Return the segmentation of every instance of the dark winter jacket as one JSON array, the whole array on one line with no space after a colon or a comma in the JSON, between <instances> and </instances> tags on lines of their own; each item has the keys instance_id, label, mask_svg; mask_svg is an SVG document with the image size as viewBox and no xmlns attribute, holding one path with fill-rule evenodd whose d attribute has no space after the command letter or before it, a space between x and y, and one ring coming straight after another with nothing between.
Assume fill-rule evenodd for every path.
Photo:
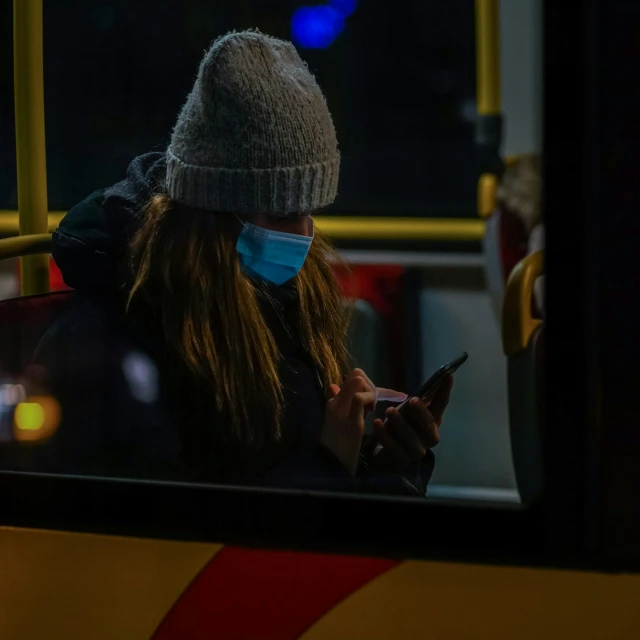
<instances>
[{"instance_id":1,"label":"dark winter jacket","mask_svg":"<svg viewBox=\"0 0 640 640\"><path fill-rule=\"evenodd\" d=\"M63 422L54 439L37 453L39 470L237 484L259 484L318 489L423 495L432 470L433 454L407 475L370 473L364 457L356 478L352 478L333 455L318 442L324 416L325 394L313 362L289 329L289 313L297 294L293 284L272 288L260 303L281 355L279 371L284 387L285 409L282 440L257 452L224 439L213 402L164 364L161 333L124 311L122 283L126 249L142 206L162 190L165 167L163 153L149 153L131 162L126 179L113 187L96 192L69 211L54 235L53 254L67 284L76 290L75 299L48 330L36 352L36 361L45 367L51 389L62 405Z\"/></svg>"}]
</instances>

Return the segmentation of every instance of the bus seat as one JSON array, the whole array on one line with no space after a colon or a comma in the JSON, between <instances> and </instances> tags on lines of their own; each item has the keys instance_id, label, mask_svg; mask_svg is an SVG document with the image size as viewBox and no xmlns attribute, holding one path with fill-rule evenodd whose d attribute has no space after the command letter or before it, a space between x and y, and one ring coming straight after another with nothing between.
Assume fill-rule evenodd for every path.
<instances>
[{"instance_id":1,"label":"bus seat","mask_svg":"<svg viewBox=\"0 0 640 640\"><path fill-rule=\"evenodd\" d=\"M61 272L52 256L50 256L49 263L50 282L49 286L51 291L67 290L71 289L65 283ZM16 274L17 282L20 282L20 261L16 260Z\"/></svg>"},{"instance_id":2,"label":"bus seat","mask_svg":"<svg viewBox=\"0 0 640 640\"><path fill-rule=\"evenodd\" d=\"M485 260L485 275L488 289L497 318L501 318L502 303L505 285L516 264L525 257L527 250L527 233L526 228L520 217L502 205L487 219L483 241L483 249Z\"/></svg>"},{"instance_id":3,"label":"bus seat","mask_svg":"<svg viewBox=\"0 0 640 640\"><path fill-rule=\"evenodd\" d=\"M544 406L543 387L545 350L544 323L532 315L532 298L536 279L543 274L543 251L537 251L520 261L513 270L506 285L503 304L502 329L503 347L507 360L509 411L509 419L513 460L516 480L522 503L527 505L543 491L542 431L544 422Z\"/></svg>"},{"instance_id":4,"label":"bus seat","mask_svg":"<svg viewBox=\"0 0 640 640\"><path fill-rule=\"evenodd\" d=\"M361 326L366 317L370 317L375 325L379 326L380 338L377 349L382 354L380 364L376 366L376 374L369 374L378 386L390 387L398 389L404 388L405 362L403 357L404 349L404 319L402 311L405 303L404 283L405 267L397 265L352 264L348 269L339 264L333 269L345 300L350 300L356 307L353 322L355 327ZM365 366L371 357L365 354L364 337L360 336L350 348L356 350L354 361L362 362L361 367L369 373ZM394 349L388 349L386 345L392 345ZM361 302L356 305L357 299Z\"/></svg>"},{"instance_id":5,"label":"bus seat","mask_svg":"<svg viewBox=\"0 0 640 640\"><path fill-rule=\"evenodd\" d=\"M500 251L500 224L501 212L498 210L486 220L485 233L483 240L483 248L485 263L484 267L486 284L490 297L491 302L496 318L500 319L505 281L503 268Z\"/></svg>"},{"instance_id":6,"label":"bus seat","mask_svg":"<svg viewBox=\"0 0 640 640\"><path fill-rule=\"evenodd\" d=\"M358 367L363 369L374 383L378 386L391 387L387 348L388 342L388 332L383 318L373 305L363 299L345 300L344 305L353 305L347 337L347 342L350 355L350 364L352 368ZM366 433L372 433L374 418L379 417L377 413L373 412L366 418L365 425Z\"/></svg>"},{"instance_id":7,"label":"bus seat","mask_svg":"<svg viewBox=\"0 0 640 640\"><path fill-rule=\"evenodd\" d=\"M36 347L47 329L65 305L75 295L72 290L51 293L45 293L15 298L10 298L0 301L0 372L16 375L23 374L31 361ZM51 255L52 235L47 233L4 238L0 240L0 260L8 260L31 255Z\"/></svg>"},{"instance_id":8,"label":"bus seat","mask_svg":"<svg viewBox=\"0 0 640 640\"><path fill-rule=\"evenodd\" d=\"M9 299L0 301L0 370L5 373L15 375L22 375L30 363L34 352L43 335L63 308L74 297L74 292L68 290Z\"/></svg>"},{"instance_id":9,"label":"bus seat","mask_svg":"<svg viewBox=\"0 0 640 640\"><path fill-rule=\"evenodd\" d=\"M372 380L379 386L386 386L388 375L386 364L386 334L381 316L372 305L360 298L352 302L353 308L348 334L348 343L351 356L351 365L363 369Z\"/></svg>"}]
</instances>

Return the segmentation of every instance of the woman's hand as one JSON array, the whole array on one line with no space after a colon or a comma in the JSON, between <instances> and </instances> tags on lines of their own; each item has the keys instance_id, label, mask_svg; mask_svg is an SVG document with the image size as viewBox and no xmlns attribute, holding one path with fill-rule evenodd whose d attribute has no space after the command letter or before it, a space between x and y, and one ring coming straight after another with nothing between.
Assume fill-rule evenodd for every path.
<instances>
[{"instance_id":1,"label":"woman's hand","mask_svg":"<svg viewBox=\"0 0 640 640\"><path fill-rule=\"evenodd\" d=\"M450 374L441 384L433 399L427 403L415 397L410 400L402 416L395 407L387 409L385 421L378 419L373 422L374 432L382 448L376 452L374 459L377 466L401 471L413 463L423 459L428 450L436 446L439 441L439 428L442 423L444 412L449 402L454 379Z\"/></svg>"},{"instance_id":2,"label":"woman's hand","mask_svg":"<svg viewBox=\"0 0 640 640\"><path fill-rule=\"evenodd\" d=\"M349 472L353 476L356 472L362 440L365 428L364 418L367 413L375 407L377 392L376 388L361 369L355 369L346 378L341 387L334 384L330 386L332 399L328 401L326 409L325 419L320 438L320 442L333 453Z\"/></svg>"}]
</instances>

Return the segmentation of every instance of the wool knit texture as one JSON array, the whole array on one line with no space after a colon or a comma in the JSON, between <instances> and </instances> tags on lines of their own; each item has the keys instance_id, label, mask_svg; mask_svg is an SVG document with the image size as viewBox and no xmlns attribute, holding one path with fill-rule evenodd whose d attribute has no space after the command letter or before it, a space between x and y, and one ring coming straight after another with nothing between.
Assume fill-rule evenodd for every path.
<instances>
[{"instance_id":1,"label":"wool knit texture","mask_svg":"<svg viewBox=\"0 0 640 640\"><path fill-rule=\"evenodd\" d=\"M340 158L334 126L324 97L316 81L292 44L254 31L227 34L216 40L204 56L192 91L178 117L167 153L167 188L171 199L186 205L215 212L258 213L285 216L314 211L333 202L337 193Z\"/></svg>"}]
</instances>

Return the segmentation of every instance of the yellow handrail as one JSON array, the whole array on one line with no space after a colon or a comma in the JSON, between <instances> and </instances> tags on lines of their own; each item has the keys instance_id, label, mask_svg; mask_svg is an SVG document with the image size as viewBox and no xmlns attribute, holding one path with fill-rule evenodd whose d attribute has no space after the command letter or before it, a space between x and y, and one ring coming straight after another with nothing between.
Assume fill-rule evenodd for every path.
<instances>
[{"instance_id":1,"label":"yellow handrail","mask_svg":"<svg viewBox=\"0 0 640 640\"><path fill-rule=\"evenodd\" d=\"M14 0L13 6L14 26L14 83L18 206L20 210L19 229L21 235L46 234L49 228L48 217L44 114L43 49L43 23L42 0ZM21 259L21 288L24 295L46 292L49 288L49 261L47 255L30 255Z\"/></svg>"},{"instance_id":2,"label":"yellow handrail","mask_svg":"<svg viewBox=\"0 0 640 640\"><path fill-rule=\"evenodd\" d=\"M498 115L501 111L500 53L499 12L499 0L475 0L476 54L477 112L481 115Z\"/></svg>"},{"instance_id":3,"label":"yellow handrail","mask_svg":"<svg viewBox=\"0 0 640 640\"><path fill-rule=\"evenodd\" d=\"M526 348L534 332L540 326L541 321L532 317L531 311L534 285L537 278L544 273L544 251L540 250L528 256L519 262L513 270L509 277L506 285L503 299L502 320L502 333L503 349L506 356L512 356Z\"/></svg>"},{"instance_id":4,"label":"yellow handrail","mask_svg":"<svg viewBox=\"0 0 640 640\"><path fill-rule=\"evenodd\" d=\"M476 50L476 97L478 117L491 116L500 116L501 110L500 44L499 21L499 0L475 0ZM483 173L480 177L477 189L477 205L478 215L483 218L489 217L495 211L497 202L498 176L493 173ZM494 152L499 153L497 147Z\"/></svg>"},{"instance_id":5,"label":"yellow handrail","mask_svg":"<svg viewBox=\"0 0 640 640\"><path fill-rule=\"evenodd\" d=\"M19 213L0 211L0 235L7 235L19 230L20 235L44 235L55 230L64 212L47 212L47 192L44 109L42 0L14 0L14 63L16 142ZM484 222L473 219L390 218L317 216L316 223L327 235L336 239L466 241L480 241L484 234ZM476 0L478 76L478 112L485 114L498 113L500 108L500 93L498 51L498 0ZM49 262L46 255L27 255L22 260L22 293L27 294L47 291L49 284ZM489 193L483 199L486 210ZM490 186L485 179L483 190Z\"/></svg>"},{"instance_id":6,"label":"yellow handrail","mask_svg":"<svg viewBox=\"0 0 640 640\"><path fill-rule=\"evenodd\" d=\"M498 178L495 174L489 173L484 173L479 177L477 192L477 203L478 215L482 218L487 218L495 212L497 204Z\"/></svg>"},{"instance_id":7,"label":"yellow handrail","mask_svg":"<svg viewBox=\"0 0 640 640\"><path fill-rule=\"evenodd\" d=\"M19 257L37 255L44 255L45 260L49 261L47 255L51 252L52 236L49 234L38 234L34 235L24 235L0 240L0 260L10 259Z\"/></svg>"},{"instance_id":8,"label":"yellow handrail","mask_svg":"<svg viewBox=\"0 0 640 640\"><path fill-rule=\"evenodd\" d=\"M424 241L480 241L484 236L485 224L482 220L474 219L411 218L403 217L365 217L323 216L313 216L319 229L329 237L336 240L394 240L405 241L409 240Z\"/></svg>"},{"instance_id":9,"label":"yellow handrail","mask_svg":"<svg viewBox=\"0 0 640 640\"><path fill-rule=\"evenodd\" d=\"M0 210L0 236L16 236L19 232L19 215L17 211L13 210ZM48 232L52 233L56 230L62 219L67 213L63 211L50 211L48 215Z\"/></svg>"},{"instance_id":10,"label":"yellow handrail","mask_svg":"<svg viewBox=\"0 0 640 640\"><path fill-rule=\"evenodd\" d=\"M481 220L472 218L456 219L431 218L383 217L329 216L318 215L313 217L319 229L333 240L388 240L405 241L410 240L456 242L479 242L484 237L485 223ZM18 224L18 214L14 211L0 211L0 235L11 235L17 232ZM48 232L53 233L66 212L55 211L49 213L49 223Z\"/></svg>"}]
</instances>

